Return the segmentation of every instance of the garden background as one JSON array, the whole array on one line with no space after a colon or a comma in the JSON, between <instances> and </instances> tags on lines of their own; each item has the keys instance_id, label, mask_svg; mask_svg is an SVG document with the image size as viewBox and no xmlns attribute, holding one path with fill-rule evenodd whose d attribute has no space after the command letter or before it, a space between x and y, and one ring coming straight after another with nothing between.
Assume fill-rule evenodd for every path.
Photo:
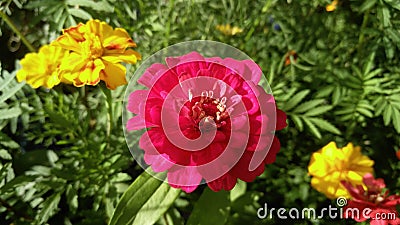
<instances>
[{"instance_id":1,"label":"garden background","mask_svg":"<svg viewBox=\"0 0 400 225\"><path fill-rule=\"evenodd\" d=\"M20 68L19 61L27 53L49 43L61 34L61 30L93 18L105 21L112 26L125 28L137 45L136 51L145 59L162 48L188 40L213 40L231 45L244 52L260 65L271 87L278 106L288 114L288 127L277 133L281 143L281 149L274 164L267 165L265 172L252 183L239 182L233 191L213 193L204 184L190 195L182 192L168 209L154 212L141 213L145 220L163 224L274 224L283 222L276 218L260 220L257 216L257 209L267 203L269 207L299 208L306 207L320 209L336 203L311 187L308 167L312 153L334 140L340 148L350 142L361 147L363 154L369 156L374 162L375 177L383 178L390 193L400 193L400 135L400 3L396 0L344 0L340 1L318 0L257 0L253 1L227 0L218 1L204 0L121 1L113 0L0 0L1 22L0 135L0 224L107 224L112 216L119 200L127 188L143 171L133 159L125 141L121 119L125 85L110 92L103 91L104 85L77 88L70 85L60 85L51 89L40 88L34 89L24 83L18 83L14 76ZM325 219L284 221L289 224L356 224L353 220ZM160 202L163 197L139 188L140 198ZM129 79L141 62L127 66ZM127 208L124 213L135 215L141 208Z\"/></svg>"}]
</instances>

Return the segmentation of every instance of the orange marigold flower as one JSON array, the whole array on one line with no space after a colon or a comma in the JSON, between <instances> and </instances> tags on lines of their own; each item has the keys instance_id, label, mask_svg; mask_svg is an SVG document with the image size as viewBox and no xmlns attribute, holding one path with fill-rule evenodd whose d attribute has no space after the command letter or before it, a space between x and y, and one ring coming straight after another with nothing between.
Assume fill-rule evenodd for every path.
<instances>
[{"instance_id":1,"label":"orange marigold flower","mask_svg":"<svg viewBox=\"0 0 400 225\"><path fill-rule=\"evenodd\" d=\"M363 176L367 173L372 173L374 161L361 153L361 148L358 146L354 147L352 143L350 143L346 146L338 149L335 142L331 142L320 150L312 154L308 168L309 174L313 176L311 183L312 187L318 191L325 194L328 198L333 199L339 197L350 197L348 192L341 182L343 180L353 185L362 185Z\"/></svg>"},{"instance_id":2,"label":"orange marigold flower","mask_svg":"<svg viewBox=\"0 0 400 225\"><path fill-rule=\"evenodd\" d=\"M69 54L64 59L61 64L60 69L62 74L65 79L71 81L75 86L92 85L98 84L100 80L104 81L109 89L114 89L119 86L127 83L126 76L126 68L121 64L122 62L134 64L141 59L141 55L129 47L136 47L136 44L128 34L125 29L121 28L114 29L106 23L98 20L90 20L85 24L80 23L76 26L63 30L63 34L57 40L53 42L53 45L69 50Z\"/></svg>"},{"instance_id":3,"label":"orange marigold flower","mask_svg":"<svg viewBox=\"0 0 400 225\"><path fill-rule=\"evenodd\" d=\"M24 58L20 62L22 68L17 72L16 77L19 82L26 80L25 81L29 84L34 88L42 86L50 89L57 85L62 81L63 81L59 74L59 67L62 60L67 53L63 48L58 47L54 46L44 45L39 50L37 53L30 53L26 54Z\"/></svg>"},{"instance_id":4,"label":"orange marigold flower","mask_svg":"<svg viewBox=\"0 0 400 225\"><path fill-rule=\"evenodd\" d=\"M291 58L290 60L291 56L293 58L293 62L296 62L298 57L297 53L295 52L297 51L292 50L288 52L287 52L285 56L285 66L287 66L291 64Z\"/></svg>"}]
</instances>

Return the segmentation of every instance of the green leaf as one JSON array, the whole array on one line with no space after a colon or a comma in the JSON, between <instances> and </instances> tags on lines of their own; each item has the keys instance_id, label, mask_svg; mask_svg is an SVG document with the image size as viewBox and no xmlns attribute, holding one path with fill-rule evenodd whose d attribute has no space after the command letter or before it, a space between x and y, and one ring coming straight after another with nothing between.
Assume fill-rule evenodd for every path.
<instances>
[{"instance_id":1,"label":"green leaf","mask_svg":"<svg viewBox=\"0 0 400 225\"><path fill-rule=\"evenodd\" d=\"M395 44L396 42L399 47L400 45L400 32L394 29L389 28L385 30L387 34L387 35Z\"/></svg>"},{"instance_id":2,"label":"green leaf","mask_svg":"<svg viewBox=\"0 0 400 225\"><path fill-rule=\"evenodd\" d=\"M45 224L51 216L53 216L58 210L58 206L60 199L61 193L58 193L54 194L45 200L41 205L43 207L36 216L36 218L39 222L39 224Z\"/></svg>"},{"instance_id":3,"label":"green leaf","mask_svg":"<svg viewBox=\"0 0 400 225\"><path fill-rule=\"evenodd\" d=\"M399 132L400 134L400 114L399 110L398 110L394 108L393 107L392 123L394 127L398 134Z\"/></svg>"},{"instance_id":4,"label":"green leaf","mask_svg":"<svg viewBox=\"0 0 400 225\"><path fill-rule=\"evenodd\" d=\"M68 12L72 15L79 18L86 20L88 20L92 19L92 16L87 12L79 8L71 8L67 10L69 11Z\"/></svg>"},{"instance_id":5,"label":"green leaf","mask_svg":"<svg viewBox=\"0 0 400 225\"><path fill-rule=\"evenodd\" d=\"M0 75L0 78L1 82L0 87L0 91L2 91L6 86L10 84L10 82L14 81L14 79L16 75L16 73L12 73L10 74L6 72L5 72L3 76L4 76L3 80Z\"/></svg>"},{"instance_id":6,"label":"green leaf","mask_svg":"<svg viewBox=\"0 0 400 225\"><path fill-rule=\"evenodd\" d=\"M0 110L0 120L8 119L12 118L17 117L22 113L21 109L18 107L12 107L14 108L4 109Z\"/></svg>"},{"instance_id":7,"label":"green leaf","mask_svg":"<svg viewBox=\"0 0 400 225\"><path fill-rule=\"evenodd\" d=\"M246 192L247 184L247 183L241 180L238 180L237 184L235 186L230 192L230 199L232 203L234 201L241 196Z\"/></svg>"},{"instance_id":8,"label":"green leaf","mask_svg":"<svg viewBox=\"0 0 400 225\"><path fill-rule=\"evenodd\" d=\"M319 105L325 102L325 100L323 99L315 99L303 103L297 106L295 110L292 112L297 113L303 113L309 110L314 108Z\"/></svg>"},{"instance_id":9,"label":"green leaf","mask_svg":"<svg viewBox=\"0 0 400 225\"><path fill-rule=\"evenodd\" d=\"M69 209L74 213L75 213L78 207L78 197L76 189L70 184L69 183L66 189L66 199L69 206Z\"/></svg>"},{"instance_id":10,"label":"green leaf","mask_svg":"<svg viewBox=\"0 0 400 225\"><path fill-rule=\"evenodd\" d=\"M366 108L358 107L357 106L357 110L356 108L357 112L358 112L365 116L372 118L373 117L373 113Z\"/></svg>"},{"instance_id":11,"label":"green leaf","mask_svg":"<svg viewBox=\"0 0 400 225\"><path fill-rule=\"evenodd\" d=\"M303 131L303 123L300 118L299 116L295 115L290 115L290 117L293 121L296 126L299 130L299 131Z\"/></svg>"},{"instance_id":12,"label":"green leaf","mask_svg":"<svg viewBox=\"0 0 400 225\"><path fill-rule=\"evenodd\" d=\"M363 12L371 8L376 4L377 0L366 0L360 7L359 9L361 13L362 12Z\"/></svg>"},{"instance_id":13,"label":"green leaf","mask_svg":"<svg viewBox=\"0 0 400 225\"><path fill-rule=\"evenodd\" d=\"M370 56L369 55L368 60L364 67L364 75L366 75L370 72L373 66L373 64L375 56L375 52L372 52ZM365 76L364 77L364 79L368 79Z\"/></svg>"},{"instance_id":14,"label":"green leaf","mask_svg":"<svg viewBox=\"0 0 400 225\"><path fill-rule=\"evenodd\" d=\"M88 7L92 9L97 11L112 12L114 11L114 7L111 5L106 1L101 1L83 0L66 0L65 3L72 6L79 6Z\"/></svg>"},{"instance_id":15,"label":"green leaf","mask_svg":"<svg viewBox=\"0 0 400 225\"><path fill-rule=\"evenodd\" d=\"M304 115L309 117L311 116L315 116L320 115L332 109L333 107L334 106L326 105L324 106L319 106L313 109L312 109L304 114Z\"/></svg>"},{"instance_id":16,"label":"green leaf","mask_svg":"<svg viewBox=\"0 0 400 225\"><path fill-rule=\"evenodd\" d=\"M11 160L12 158L12 156L8 153L9 152L3 149L1 149L0 152L0 158L7 160Z\"/></svg>"},{"instance_id":17,"label":"green leaf","mask_svg":"<svg viewBox=\"0 0 400 225\"><path fill-rule=\"evenodd\" d=\"M208 188L206 188L199 199L196 203L192 212L187 222L187 225L205 225L213 224L225 224L229 215L231 205L229 198L229 192L225 191L214 192Z\"/></svg>"},{"instance_id":18,"label":"green leaf","mask_svg":"<svg viewBox=\"0 0 400 225\"><path fill-rule=\"evenodd\" d=\"M321 87L321 90L320 88L315 96L316 98L320 98L329 96L334 90L335 87L331 85L329 86Z\"/></svg>"},{"instance_id":19,"label":"green leaf","mask_svg":"<svg viewBox=\"0 0 400 225\"><path fill-rule=\"evenodd\" d=\"M323 119L319 118L309 118L310 121L318 127L329 132L339 135L341 134L340 130L339 130L333 125L329 122Z\"/></svg>"},{"instance_id":20,"label":"green leaf","mask_svg":"<svg viewBox=\"0 0 400 225\"><path fill-rule=\"evenodd\" d=\"M390 18L391 18L389 9L386 7L382 7L378 9L378 17L380 17L383 27L389 27L391 25Z\"/></svg>"},{"instance_id":21,"label":"green leaf","mask_svg":"<svg viewBox=\"0 0 400 225\"><path fill-rule=\"evenodd\" d=\"M142 225L155 223L168 209L179 195L180 191L179 189L175 189L171 187L166 183L161 181L160 179L165 179L165 173L154 173L150 168L142 173L130 186L123 195L118 204L109 223L111 225L117 225L138 224Z\"/></svg>"},{"instance_id":22,"label":"green leaf","mask_svg":"<svg viewBox=\"0 0 400 225\"><path fill-rule=\"evenodd\" d=\"M313 133L316 137L320 139L322 137L319 131L316 127L308 118L304 118L304 121L308 128L310 129L311 133Z\"/></svg>"},{"instance_id":23,"label":"green leaf","mask_svg":"<svg viewBox=\"0 0 400 225\"><path fill-rule=\"evenodd\" d=\"M295 95L284 105L284 109L285 111L289 111L295 107L297 105L307 96L310 91L311 90L303 90Z\"/></svg>"},{"instance_id":24,"label":"green leaf","mask_svg":"<svg viewBox=\"0 0 400 225\"><path fill-rule=\"evenodd\" d=\"M388 105L390 106L386 107L383 113L383 117L384 123L385 126L389 125L389 124L391 120L392 113L393 109L392 111L392 106Z\"/></svg>"},{"instance_id":25,"label":"green leaf","mask_svg":"<svg viewBox=\"0 0 400 225\"><path fill-rule=\"evenodd\" d=\"M15 95L15 93L19 91L25 84L25 82L20 82L22 83L19 83L13 87L11 88L1 95L0 96L0 103L4 102L9 98Z\"/></svg>"}]
</instances>

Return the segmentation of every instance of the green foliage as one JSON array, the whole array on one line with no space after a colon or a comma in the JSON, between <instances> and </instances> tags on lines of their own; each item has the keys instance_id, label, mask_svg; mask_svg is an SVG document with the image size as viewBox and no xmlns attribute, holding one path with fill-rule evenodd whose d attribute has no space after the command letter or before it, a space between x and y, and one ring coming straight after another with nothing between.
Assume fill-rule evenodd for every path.
<instances>
[{"instance_id":1,"label":"green foliage","mask_svg":"<svg viewBox=\"0 0 400 225\"><path fill-rule=\"evenodd\" d=\"M0 10L6 13L31 43L37 48L52 41L63 29L91 18L107 21L112 25L125 28L132 36L144 59L164 47L187 40L206 39L227 43L243 51L259 64L270 85L278 106L288 114L288 128L277 132L281 143L281 149L274 164L267 165L266 170L254 183L239 182L232 191L215 193L201 186L191 194L182 193L153 178L134 163L125 142L121 121L124 91L123 87L111 92L103 86L79 88L63 85L51 90L41 89L35 90L15 80L16 70L9 72L3 69L0 77L0 224L156 224L160 225L207 224L341 224L354 223L349 220L314 220L282 221L275 218L258 219L257 210L267 202L269 207L299 208L304 207L323 208L333 203L311 188L307 168L311 154L331 141L336 141L340 147L350 142L362 146L363 152L375 161L375 176L384 178L388 188L392 193L399 192L400 165L394 153L400 148L400 55L400 2L393 0L340 1L334 11L328 13L324 7L332 1L326 0L298 1L189 0L150 1L82 0L32 0L0 0ZM230 36L217 31L216 26L225 24L240 27L243 32ZM10 30L2 20L0 28L2 32ZM23 53L8 55L14 59L21 58ZM131 67L128 73L130 78L135 67ZM3 63L4 68L14 67ZM137 143L129 143L137 148ZM27 50L20 46L19 51Z\"/></svg>"},{"instance_id":2,"label":"green foliage","mask_svg":"<svg viewBox=\"0 0 400 225\"><path fill-rule=\"evenodd\" d=\"M154 224L168 209L177 197L179 196L180 190L172 188L166 183L162 181L165 177L165 173L155 173L149 168L138 177L126 191L120 200L109 223L111 225L137 224L138 225Z\"/></svg>"},{"instance_id":3,"label":"green foliage","mask_svg":"<svg viewBox=\"0 0 400 225\"><path fill-rule=\"evenodd\" d=\"M208 188L206 188L199 199L196 203L190 217L187 222L187 225L203 225L208 224L212 221L217 224L225 224L229 215L230 209L230 204L229 193L225 191L215 192L212 191ZM207 215L206 217L203 215Z\"/></svg>"}]
</instances>

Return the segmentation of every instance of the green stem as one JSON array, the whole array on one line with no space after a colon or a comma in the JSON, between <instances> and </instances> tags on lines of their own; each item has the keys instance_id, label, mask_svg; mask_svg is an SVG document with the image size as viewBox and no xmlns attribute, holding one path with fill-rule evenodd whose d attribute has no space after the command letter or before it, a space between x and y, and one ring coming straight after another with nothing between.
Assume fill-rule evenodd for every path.
<instances>
[{"instance_id":1,"label":"green stem","mask_svg":"<svg viewBox=\"0 0 400 225\"><path fill-rule=\"evenodd\" d=\"M109 146L110 142L111 132L113 128L113 107L112 102L113 102L111 90L101 85L100 87L104 94L106 98L106 102L108 111L107 130L106 132L107 140L107 146Z\"/></svg>"},{"instance_id":2,"label":"green stem","mask_svg":"<svg viewBox=\"0 0 400 225\"><path fill-rule=\"evenodd\" d=\"M361 53L363 46L364 39L365 35L365 33L364 31L368 23L369 16L370 12L368 9L364 14L363 20L360 30L360 35L359 37L357 49L359 55Z\"/></svg>"},{"instance_id":3,"label":"green stem","mask_svg":"<svg viewBox=\"0 0 400 225\"><path fill-rule=\"evenodd\" d=\"M0 10L0 15L1 17L11 29L21 40L29 50L29 51L34 52L36 52L36 50L32 45L18 29L11 20L4 12Z\"/></svg>"}]
</instances>

